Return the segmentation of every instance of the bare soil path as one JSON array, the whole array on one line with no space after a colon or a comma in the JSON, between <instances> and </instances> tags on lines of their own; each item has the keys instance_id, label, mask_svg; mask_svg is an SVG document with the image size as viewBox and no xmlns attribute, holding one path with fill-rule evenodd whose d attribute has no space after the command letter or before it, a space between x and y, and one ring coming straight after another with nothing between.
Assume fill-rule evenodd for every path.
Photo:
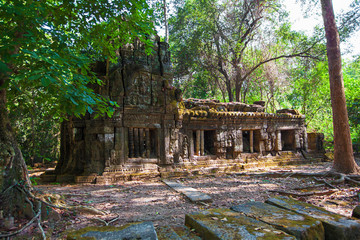
<instances>
[{"instance_id":1,"label":"bare soil path","mask_svg":"<svg viewBox=\"0 0 360 240\"><path fill-rule=\"evenodd\" d=\"M69 205L77 205L92 206L109 214L102 216L83 212L76 214L67 211L57 210L62 218L55 223L44 222L44 231L52 231L52 239L58 239L64 237L67 230L81 228L87 226L101 226L105 224L99 219L106 221L117 218L111 225L118 226L137 221L152 221L155 226L174 225L183 226L185 214L209 208L228 208L233 205L253 201L264 201L271 196L278 195L271 190L281 190L288 191L296 188L313 186L317 184L312 177L296 178L291 177L276 178L253 176L246 174L242 175L232 174L195 176L187 178L179 178L174 180L212 196L213 202L200 204L193 203L184 196L168 187L158 178L148 180L123 182L111 186L86 184L81 185L69 184L62 185L58 184L37 185L38 192L47 192L61 195L62 199ZM297 199L323 207L330 211L344 215L350 216L353 208L359 204L359 197L360 187L342 183L336 186L340 189L335 193L324 196L315 196L297 197ZM321 164L271 169L260 169L256 172L275 171L289 173L300 171L312 173L325 171L330 169L332 163L326 162ZM316 191L327 190L328 186L316 187Z\"/></svg>"}]
</instances>

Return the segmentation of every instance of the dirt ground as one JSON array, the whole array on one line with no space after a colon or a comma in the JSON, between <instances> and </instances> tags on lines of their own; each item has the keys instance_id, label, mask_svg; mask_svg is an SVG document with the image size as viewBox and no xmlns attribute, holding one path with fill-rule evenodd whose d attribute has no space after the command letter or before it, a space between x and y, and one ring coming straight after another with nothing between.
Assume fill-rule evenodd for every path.
<instances>
[{"instance_id":1,"label":"dirt ground","mask_svg":"<svg viewBox=\"0 0 360 240\"><path fill-rule=\"evenodd\" d=\"M231 174L204 176L197 176L174 179L187 186L192 187L209 195L214 199L212 203L193 203L181 194L176 192L162 182L160 178L141 181L120 182L115 185L101 185L85 184L81 185L69 184L40 184L35 186L39 193L44 192L59 194L68 205L81 205L94 207L107 213L103 216L82 212L77 214L64 210L57 210L60 219L55 221L47 221L43 223L44 230L51 234L53 239L65 237L67 230L78 229L87 226L103 226L104 222L100 220L109 221L115 218L118 219L109 225L114 226L120 226L128 223L142 221L152 221L155 226L172 225L184 225L185 214L209 208L228 208L233 205L244 203L250 201L263 201L272 196L279 195L272 190L279 190L290 191L295 188L314 186L318 183L311 177L300 178L286 177L278 178L253 176L244 172L243 175ZM338 191L329 195L319 196L314 195L294 198L323 207L330 211L344 215L350 216L354 207L359 204L359 197L360 187L342 183L337 185ZM321 164L269 169L260 169L256 172L281 172L285 173L300 172L322 172L330 169L332 163L326 162ZM308 191L320 191L330 189L330 187L322 186L315 189L310 188L295 191L301 193ZM36 172L34 176L40 173Z\"/></svg>"}]
</instances>

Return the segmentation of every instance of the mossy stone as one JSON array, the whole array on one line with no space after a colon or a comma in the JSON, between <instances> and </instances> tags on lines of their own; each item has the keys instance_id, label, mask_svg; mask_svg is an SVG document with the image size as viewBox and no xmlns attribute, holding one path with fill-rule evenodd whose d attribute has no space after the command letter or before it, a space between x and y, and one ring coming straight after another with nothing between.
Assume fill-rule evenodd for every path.
<instances>
[{"instance_id":1,"label":"mossy stone","mask_svg":"<svg viewBox=\"0 0 360 240\"><path fill-rule=\"evenodd\" d=\"M296 238L284 232L276 229L269 225L253 218L248 217L236 212L232 211L229 209L212 209L185 215L185 225L196 231L203 239L212 240L249 239L264 239L262 240L285 239L289 240Z\"/></svg>"},{"instance_id":2,"label":"mossy stone","mask_svg":"<svg viewBox=\"0 0 360 240\"><path fill-rule=\"evenodd\" d=\"M355 219L351 219L344 216L333 213L328 211L324 209L310 204L298 201L288 197L282 196L271 198L266 201L266 202L275 206L290 210L297 213L314 218L322 222L325 230L325 238L330 240L353 239L360 239L360 221Z\"/></svg>"},{"instance_id":3,"label":"mossy stone","mask_svg":"<svg viewBox=\"0 0 360 240\"><path fill-rule=\"evenodd\" d=\"M325 234L324 229L321 222L313 218L299 214L283 209L265 203L259 202L250 202L232 207L230 208L235 211L269 224L275 228L283 231L294 236L298 239L310 240L311 239L324 239Z\"/></svg>"}]
</instances>

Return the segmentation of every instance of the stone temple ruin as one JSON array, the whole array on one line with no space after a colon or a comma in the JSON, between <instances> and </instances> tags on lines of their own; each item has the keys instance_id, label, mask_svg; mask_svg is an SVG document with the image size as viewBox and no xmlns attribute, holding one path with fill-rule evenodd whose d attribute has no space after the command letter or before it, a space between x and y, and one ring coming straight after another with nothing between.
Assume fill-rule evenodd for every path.
<instances>
[{"instance_id":1,"label":"stone temple ruin","mask_svg":"<svg viewBox=\"0 0 360 240\"><path fill-rule=\"evenodd\" d=\"M114 116L97 118L89 114L80 119L63 122L61 128L61 157L54 172L46 173L42 178L51 181L95 182L100 183L113 182L129 176L133 177L145 174L150 175L174 171L179 168L184 171L201 166L230 166L232 170L241 168L252 159L269 158L291 153L297 156L308 150L308 140L305 123L305 117L294 110L279 110L276 114L264 112L264 101L259 101L250 105L237 102L224 103L214 100L192 99L182 99L181 91L172 86L172 75L168 44L157 41L154 47L155 54L149 56L145 54L143 43L135 43L118 50L118 62L112 66L106 63L97 63L94 68L98 75L106 84L94 87L95 91L118 103Z\"/></svg>"}]
</instances>

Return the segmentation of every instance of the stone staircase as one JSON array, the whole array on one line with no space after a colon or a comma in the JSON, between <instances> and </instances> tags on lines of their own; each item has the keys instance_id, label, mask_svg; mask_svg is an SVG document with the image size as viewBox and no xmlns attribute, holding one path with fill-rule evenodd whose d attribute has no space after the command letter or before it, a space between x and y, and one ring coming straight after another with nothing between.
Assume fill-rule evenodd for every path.
<instances>
[{"instance_id":1,"label":"stone staircase","mask_svg":"<svg viewBox=\"0 0 360 240\"><path fill-rule=\"evenodd\" d=\"M348 218L328 211L322 208L286 197L282 196L268 199L265 203L261 202L250 202L243 204L230 207L232 208L208 209L203 211L186 214L185 219L185 226L178 227L166 226L162 226L155 228L152 222L133 223L120 227L90 227L78 230L73 232L68 235L68 239L89 239L85 237L95 237L91 239L116 239L183 240L230 240L234 239L238 240L243 239L247 240L268 239L283 239L318 240L322 239L331 240L353 240L360 239L360 221L354 218Z\"/></svg>"},{"instance_id":2,"label":"stone staircase","mask_svg":"<svg viewBox=\"0 0 360 240\"><path fill-rule=\"evenodd\" d=\"M241 159L221 159L223 160L216 159L212 156L204 156L195 158L196 161L192 162L186 162L173 166L168 167L164 166L159 168L161 178L166 178L187 177L193 175L223 173L238 172L248 170L253 170L261 168L278 167L278 166L295 165L318 163L323 161L324 156L316 158L311 158L305 159L301 153L297 153L290 151L282 151L277 155L273 156L270 154L266 156L261 156L257 154L252 154L248 153L242 154Z\"/></svg>"},{"instance_id":3,"label":"stone staircase","mask_svg":"<svg viewBox=\"0 0 360 240\"><path fill-rule=\"evenodd\" d=\"M296 165L318 163L324 160L324 154L287 151L283 151L274 156L270 154L263 156L256 153L242 153L240 159L218 159L212 155L195 157L195 161L189 162L184 162L176 164L159 166L156 159L129 159L129 162L116 168L105 168L104 173L100 176L95 175L85 176L63 175L56 175L52 173L43 174L41 178L43 182L62 182L89 183L106 184L111 184L122 181L145 179L157 177L166 178L186 177L194 175L199 175L223 173L229 173L260 169L291 165Z\"/></svg>"}]
</instances>

